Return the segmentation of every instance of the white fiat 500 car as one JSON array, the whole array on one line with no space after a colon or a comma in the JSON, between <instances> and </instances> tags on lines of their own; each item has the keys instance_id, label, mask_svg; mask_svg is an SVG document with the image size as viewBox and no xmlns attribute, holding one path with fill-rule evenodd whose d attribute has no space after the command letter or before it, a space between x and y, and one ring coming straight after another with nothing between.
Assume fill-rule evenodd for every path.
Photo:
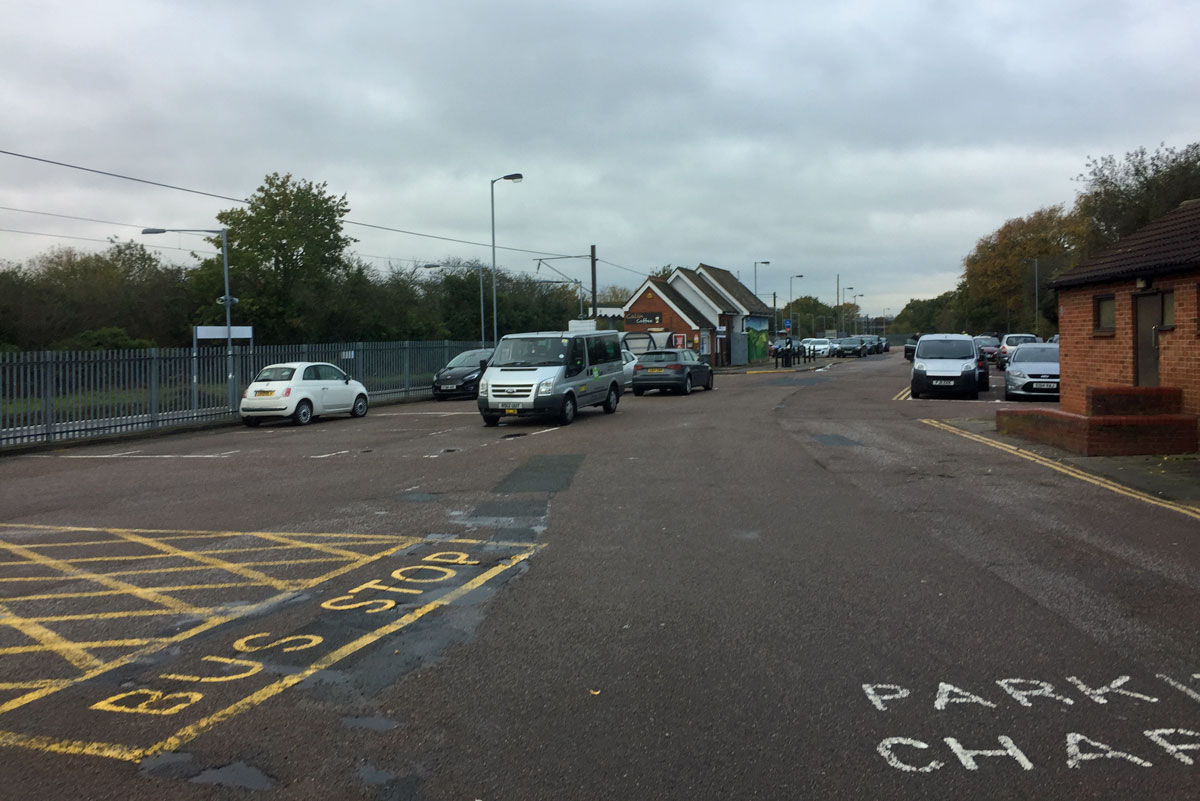
<instances>
[{"instance_id":1,"label":"white fiat 500 car","mask_svg":"<svg viewBox=\"0 0 1200 801\"><path fill-rule=\"evenodd\" d=\"M368 394L366 388L334 365L326 363L293 362L270 365L262 369L243 393L239 409L243 422L248 426L256 426L265 420L289 418L297 425L305 425L323 414L348 413L353 417L363 417L368 411Z\"/></svg>"}]
</instances>

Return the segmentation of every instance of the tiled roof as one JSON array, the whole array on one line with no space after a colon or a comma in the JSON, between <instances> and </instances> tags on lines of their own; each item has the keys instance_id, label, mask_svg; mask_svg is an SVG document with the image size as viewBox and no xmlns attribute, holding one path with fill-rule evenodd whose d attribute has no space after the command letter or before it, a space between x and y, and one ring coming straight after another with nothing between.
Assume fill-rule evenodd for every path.
<instances>
[{"instance_id":1,"label":"tiled roof","mask_svg":"<svg viewBox=\"0 0 1200 801\"><path fill-rule=\"evenodd\" d=\"M679 267L677 271L687 277L700 293L704 295L722 314L735 314L737 310L731 306L727 298L723 295L702 275L695 270Z\"/></svg>"},{"instance_id":2,"label":"tiled roof","mask_svg":"<svg viewBox=\"0 0 1200 801\"><path fill-rule=\"evenodd\" d=\"M1200 200L1190 200L1120 240L1090 260L1062 274L1052 282L1052 287L1063 288L1130 278L1147 277L1190 270L1200 270Z\"/></svg>"},{"instance_id":3,"label":"tiled roof","mask_svg":"<svg viewBox=\"0 0 1200 801\"><path fill-rule=\"evenodd\" d=\"M671 287L665 279L652 277L647 280L660 294L664 298L677 308L681 313L697 325L697 328L716 328L715 324L698 310L679 293Z\"/></svg>"},{"instance_id":4,"label":"tiled roof","mask_svg":"<svg viewBox=\"0 0 1200 801\"><path fill-rule=\"evenodd\" d=\"M752 315L768 316L773 315L773 311L760 300L729 271L701 263L697 269L703 274L711 277L720 287L725 292L732 297Z\"/></svg>"}]
</instances>

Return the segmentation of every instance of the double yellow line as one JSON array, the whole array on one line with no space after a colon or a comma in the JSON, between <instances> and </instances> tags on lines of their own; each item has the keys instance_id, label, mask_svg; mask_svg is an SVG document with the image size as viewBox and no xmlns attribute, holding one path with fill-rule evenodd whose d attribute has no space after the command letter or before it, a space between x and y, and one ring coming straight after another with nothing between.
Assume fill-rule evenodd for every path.
<instances>
[{"instance_id":1,"label":"double yellow line","mask_svg":"<svg viewBox=\"0 0 1200 801\"><path fill-rule=\"evenodd\" d=\"M1182 514L1200 521L1200 508L1165 500L1057 461L1008 444L968 432L937 420L922 419L921 422L943 431L989 446L1026 460L1031 461L1077 479L1121 495Z\"/></svg>"},{"instance_id":2,"label":"double yellow line","mask_svg":"<svg viewBox=\"0 0 1200 801\"><path fill-rule=\"evenodd\" d=\"M895 401L908 400L911 396L911 386L905 386L902 390L892 397L891 400Z\"/></svg>"}]
</instances>

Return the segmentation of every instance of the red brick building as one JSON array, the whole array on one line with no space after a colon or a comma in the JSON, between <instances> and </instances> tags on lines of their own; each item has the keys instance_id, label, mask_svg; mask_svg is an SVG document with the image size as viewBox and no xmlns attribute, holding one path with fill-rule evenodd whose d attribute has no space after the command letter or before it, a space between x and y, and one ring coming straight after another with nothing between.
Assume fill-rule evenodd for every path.
<instances>
[{"instance_id":1,"label":"red brick building","mask_svg":"<svg viewBox=\"0 0 1200 801\"><path fill-rule=\"evenodd\" d=\"M1052 282L1058 293L1060 335L1061 401L1059 410L1008 410L997 413L997 428L1090 455L1193 452L1200 438L1200 268L1200 200L1192 200L1154 221Z\"/></svg>"}]
</instances>

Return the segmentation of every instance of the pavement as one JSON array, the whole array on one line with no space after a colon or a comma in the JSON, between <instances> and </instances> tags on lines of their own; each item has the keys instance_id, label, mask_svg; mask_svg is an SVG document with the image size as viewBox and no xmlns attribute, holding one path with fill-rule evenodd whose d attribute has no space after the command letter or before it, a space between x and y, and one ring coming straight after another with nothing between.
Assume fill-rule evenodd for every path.
<instances>
[{"instance_id":1,"label":"pavement","mask_svg":"<svg viewBox=\"0 0 1200 801\"><path fill-rule=\"evenodd\" d=\"M971 435L983 438L1022 455L1028 454L1109 481L1133 491L1176 504L1200 513L1200 453L1189 454L1123 456L1081 456L1060 448L999 433L996 429L994 412L985 415L943 419L939 422ZM774 360L761 360L745 366L729 366L714 368L717 374L743 373L747 374L805 372L820 370L842 360L829 358L819 358L813 362L796 364L791 367L775 367Z\"/></svg>"}]
</instances>

